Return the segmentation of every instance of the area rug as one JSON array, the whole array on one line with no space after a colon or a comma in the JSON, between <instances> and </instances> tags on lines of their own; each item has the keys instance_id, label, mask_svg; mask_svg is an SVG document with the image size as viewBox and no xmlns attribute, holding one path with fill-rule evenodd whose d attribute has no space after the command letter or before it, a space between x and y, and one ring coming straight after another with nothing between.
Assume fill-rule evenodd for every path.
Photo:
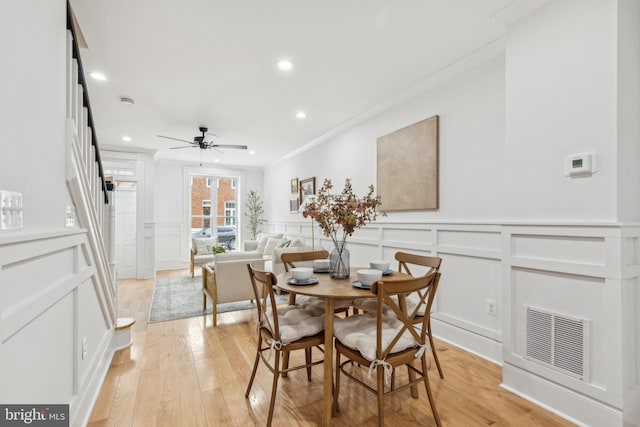
<instances>
[{"instance_id":1,"label":"area rug","mask_svg":"<svg viewBox=\"0 0 640 427\"><path fill-rule=\"evenodd\" d=\"M207 306L205 312L202 311L202 278L198 276L192 278L188 276L156 280L152 301L148 318L148 323L160 322L212 314L212 301L207 297ZM252 309L256 307L255 303L248 300L242 301L218 304L217 312L222 313L241 310ZM287 303L288 295L283 294L276 296L278 304Z\"/></svg>"}]
</instances>

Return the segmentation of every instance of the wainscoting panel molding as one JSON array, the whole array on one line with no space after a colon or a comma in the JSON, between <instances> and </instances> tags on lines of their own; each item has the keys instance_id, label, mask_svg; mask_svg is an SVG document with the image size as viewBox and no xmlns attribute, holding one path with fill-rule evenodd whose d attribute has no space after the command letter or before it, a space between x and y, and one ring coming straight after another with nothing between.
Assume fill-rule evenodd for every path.
<instances>
[{"instance_id":1,"label":"wainscoting panel molding","mask_svg":"<svg viewBox=\"0 0 640 427\"><path fill-rule=\"evenodd\" d=\"M365 266L374 257L393 261L395 252L400 251L441 257L443 274L432 315L434 333L437 337L503 366L505 388L549 408L577 422L588 425L627 426L630 419L640 419L640 226L615 223L552 223L387 221L383 219L356 232L348 241L352 266ZM524 338L526 306L558 314L559 318L584 319L588 324L588 340L585 344L586 372L578 378L526 357ZM274 232L301 233L307 243L311 243L311 221L297 221L270 223L264 230ZM330 250L332 245L316 225L314 231L315 243ZM495 314L490 313L489 306L496 307Z\"/></svg>"},{"instance_id":2,"label":"wainscoting panel molding","mask_svg":"<svg viewBox=\"0 0 640 427\"><path fill-rule=\"evenodd\" d=\"M110 297L100 282L94 263L86 230L76 229L63 232L58 231L24 235L17 238L0 235L0 384L11 384L11 387L0 387L0 400L4 403L70 403L71 426L81 426L86 422L109 365L113 353L110 347L113 331L110 325L110 304L104 300ZM86 356L82 351L83 339L87 344Z\"/></svg>"}]
</instances>

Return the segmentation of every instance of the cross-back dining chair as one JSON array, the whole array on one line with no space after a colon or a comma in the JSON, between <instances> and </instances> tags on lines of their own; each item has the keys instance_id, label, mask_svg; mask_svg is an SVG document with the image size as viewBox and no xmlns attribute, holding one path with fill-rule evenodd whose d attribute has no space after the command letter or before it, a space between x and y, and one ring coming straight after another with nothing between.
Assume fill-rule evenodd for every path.
<instances>
[{"instance_id":1,"label":"cross-back dining chair","mask_svg":"<svg viewBox=\"0 0 640 427\"><path fill-rule=\"evenodd\" d=\"M292 268L303 266L313 266L312 261L323 259L327 259L329 255L328 251L324 250L317 251L284 253L280 256L287 273ZM324 299L308 296L297 296L294 294L290 294L289 299L289 304L315 304L324 307ZM351 305L351 300L347 300L343 301L337 301L334 307L334 313L344 312L347 316Z\"/></svg>"},{"instance_id":2,"label":"cross-back dining chair","mask_svg":"<svg viewBox=\"0 0 640 427\"><path fill-rule=\"evenodd\" d=\"M420 274L419 270L424 270L424 276L439 270L443 260L439 257L412 254L404 252L397 252L394 257L398 262L398 272L403 272L414 277ZM353 301L354 310L361 310L365 312L371 312L376 310L376 302L374 298L361 298ZM434 360L440 377L444 379L443 371L437 355L435 344L434 344L429 314L428 318L427 333ZM413 307L416 303L417 295L409 295L406 299L409 308ZM420 311L415 319L417 323L421 323L424 312Z\"/></svg>"},{"instance_id":3,"label":"cross-back dining chair","mask_svg":"<svg viewBox=\"0 0 640 427\"><path fill-rule=\"evenodd\" d=\"M442 261L443 260L439 257L411 254L403 252L397 252L395 255L395 259L399 262L398 269L399 272L404 272L415 277L415 275L411 270L412 265L416 271L416 266L429 268L428 269L425 274L428 274L434 271L439 271ZM440 377L444 378L443 372L438 358L436 348L434 344L431 327L430 314L428 317L427 332L432 352ZM410 295L408 299L409 305L414 302L415 295ZM416 318L416 322L420 322L422 320L420 315L425 314L421 312Z\"/></svg>"},{"instance_id":4,"label":"cross-back dining chair","mask_svg":"<svg viewBox=\"0 0 640 427\"><path fill-rule=\"evenodd\" d=\"M308 381L311 381L311 366L319 364L324 360L312 361L312 347L318 347L324 343L324 310L315 307L303 308L296 306L277 307L274 289L277 284L277 278L271 273L256 269L251 264L247 264L253 290L257 302L258 320L258 333L256 357L250 379L244 396L248 399L260 360L262 360L265 365L273 374L273 379L267 425L271 426L279 377L281 373L306 368ZM288 357L290 351L305 350L305 363L294 367L288 367L288 363L281 368L280 361L283 354ZM272 353L276 353L273 364L269 362Z\"/></svg>"},{"instance_id":5,"label":"cross-back dining chair","mask_svg":"<svg viewBox=\"0 0 640 427\"><path fill-rule=\"evenodd\" d=\"M419 381L424 383L432 412L437 426L441 426L434 399L429 383L426 358L429 347L427 332L430 310L439 281L441 273L434 271L426 275L401 281L388 282L378 281L372 285L371 292L375 295L377 303L376 311L345 318L335 318L334 329L336 356L336 382L334 392L334 411L338 404L341 374L345 375L366 389L377 395L378 425L384 426L384 396L415 386ZM406 383L397 387L390 381L395 369L403 365L407 367L409 374ZM376 385L372 386L354 374L352 370L368 368L369 374L376 372ZM412 310L408 310L405 296L411 293L415 293L420 296L418 302ZM420 358L421 366L417 369L412 362ZM417 316L421 319L420 328L416 323ZM422 308L426 315L418 316ZM348 359L342 363L342 357ZM393 312L393 316L389 315L389 311Z\"/></svg>"}]
</instances>

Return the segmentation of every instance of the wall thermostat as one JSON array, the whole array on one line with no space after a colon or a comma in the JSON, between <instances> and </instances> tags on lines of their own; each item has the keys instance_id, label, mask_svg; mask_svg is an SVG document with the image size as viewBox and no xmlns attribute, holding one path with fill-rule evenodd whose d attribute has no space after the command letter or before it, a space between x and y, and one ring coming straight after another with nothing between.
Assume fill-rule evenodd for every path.
<instances>
[{"instance_id":1,"label":"wall thermostat","mask_svg":"<svg viewBox=\"0 0 640 427\"><path fill-rule=\"evenodd\" d=\"M564 162L564 176L585 175L589 175L594 173L597 171L596 162L596 153L587 153L583 154L566 156Z\"/></svg>"}]
</instances>

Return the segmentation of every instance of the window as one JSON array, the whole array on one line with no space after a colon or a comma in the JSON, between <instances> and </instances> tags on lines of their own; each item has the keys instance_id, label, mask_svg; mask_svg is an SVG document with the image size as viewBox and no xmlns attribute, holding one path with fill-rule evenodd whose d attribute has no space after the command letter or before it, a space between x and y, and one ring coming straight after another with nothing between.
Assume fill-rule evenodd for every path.
<instances>
[{"instance_id":1,"label":"window","mask_svg":"<svg viewBox=\"0 0 640 427\"><path fill-rule=\"evenodd\" d=\"M225 225L236 225L236 214L235 201L227 201L225 202L224 213L224 221Z\"/></svg>"},{"instance_id":2,"label":"window","mask_svg":"<svg viewBox=\"0 0 640 427\"><path fill-rule=\"evenodd\" d=\"M237 195L237 177L190 174L191 187L189 205L191 237L209 237L216 233L220 236L220 227L233 227L234 231L238 223ZM235 245L235 232L228 232L229 236L233 235Z\"/></svg>"}]
</instances>

